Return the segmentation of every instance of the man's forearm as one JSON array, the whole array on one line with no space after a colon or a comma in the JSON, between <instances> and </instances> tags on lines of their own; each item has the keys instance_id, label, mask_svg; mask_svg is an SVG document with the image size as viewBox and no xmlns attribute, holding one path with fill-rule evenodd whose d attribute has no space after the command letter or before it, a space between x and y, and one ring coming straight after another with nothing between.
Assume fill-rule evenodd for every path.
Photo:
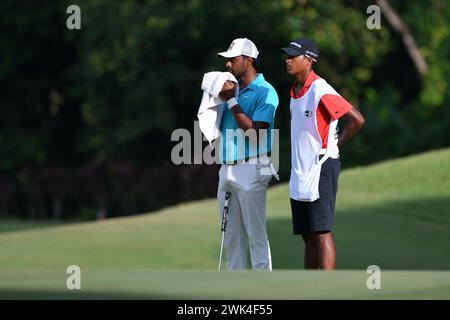
<instances>
[{"instance_id":1,"label":"man's forearm","mask_svg":"<svg viewBox=\"0 0 450 320\"><path fill-rule=\"evenodd\" d=\"M233 106L230 110L238 125L244 132L248 130L249 129L255 129L253 121L245 114L239 105Z\"/></svg>"},{"instance_id":2,"label":"man's forearm","mask_svg":"<svg viewBox=\"0 0 450 320\"><path fill-rule=\"evenodd\" d=\"M343 130L339 136L338 142L338 146L340 147L346 143L352 136L354 136L359 129L359 127L357 127L356 123L352 122L350 122Z\"/></svg>"},{"instance_id":3,"label":"man's forearm","mask_svg":"<svg viewBox=\"0 0 450 320\"><path fill-rule=\"evenodd\" d=\"M249 138L252 143L257 143L261 133L260 129L269 129L269 123L265 122L258 121L254 121L245 114L238 104L230 109L239 127L244 131L245 135Z\"/></svg>"},{"instance_id":4,"label":"man's forearm","mask_svg":"<svg viewBox=\"0 0 450 320\"><path fill-rule=\"evenodd\" d=\"M365 119L362 115L357 109L353 108L345 115L345 118L349 120L347 124L344 128L341 134L339 135L338 144L339 147L343 145L355 135L363 125L365 123Z\"/></svg>"},{"instance_id":5,"label":"man's forearm","mask_svg":"<svg viewBox=\"0 0 450 320\"><path fill-rule=\"evenodd\" d=\"M339 136L338 143L338 147L339 147L345 144L352 137L357 133L362 126L364 122L355 121L351 119L347 125L344 128Z\"/></svg>"}]
</instances>

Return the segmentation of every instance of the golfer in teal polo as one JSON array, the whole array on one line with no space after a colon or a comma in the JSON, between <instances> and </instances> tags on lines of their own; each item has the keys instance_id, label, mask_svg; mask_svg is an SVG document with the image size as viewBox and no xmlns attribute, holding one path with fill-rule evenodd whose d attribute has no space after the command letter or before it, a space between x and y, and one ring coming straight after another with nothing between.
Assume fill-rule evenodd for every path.
<instances>
[{"instance_id":1,"label":"golfer in teal polo","mask_svg":"<svg viewBox=\"0 0 450 320\"><path fill-rule=\"evenodd\" d=\"M227 59L225 66L239 81L239 97L235 96L234 84L226 81L220 96L226 102L221 123L221 137L219 149L219 155L222 166L219 172L218 199L220 216L223 208L226 191L231 191L228 220L228 227L225 236L225 245L227 256L227 270L247 269L247 256L249 251L253 270L272 270L270 247L267 235L266 220L266 193L269 181L276 173L270 158L272 144L271 131L274 127L274 120L275 112L279 102L277 92L265 79L262 73L259 73L257 60L259 53L255 45L250 39L240 38L232 42L227 51L217 54Z\"/></svg>"}]
</instances>

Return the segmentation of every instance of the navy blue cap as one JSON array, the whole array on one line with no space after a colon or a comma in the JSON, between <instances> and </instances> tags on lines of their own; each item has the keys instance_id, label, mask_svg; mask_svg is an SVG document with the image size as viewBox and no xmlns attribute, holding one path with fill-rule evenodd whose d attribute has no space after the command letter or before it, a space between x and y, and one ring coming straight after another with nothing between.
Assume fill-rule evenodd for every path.
<instances>
[{"instance_id":1,"label":"navy blue cap","mask_svg":"<svg viewBox=\"0 0 450 320\"><path fill-rule=\"evenodd\" d=\"M280 48L283 52L290 56L294 56L305 55L312 59L313 61L317 61L319 56L319 49L316 43L312 40L306 37L302 37L295 40L290 43L288 47Z\"/></svg>"}]
</instances>

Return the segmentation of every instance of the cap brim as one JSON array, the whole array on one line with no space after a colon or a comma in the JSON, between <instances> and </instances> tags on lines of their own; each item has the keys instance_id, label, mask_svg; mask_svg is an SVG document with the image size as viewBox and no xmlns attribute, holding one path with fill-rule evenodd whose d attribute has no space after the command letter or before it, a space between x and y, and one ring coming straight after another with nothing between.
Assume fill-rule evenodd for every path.
<instances>
[{"instance_id":1,"label":"cap brim","mask_svg":"<svg viewBox=\"0 0 450 320\"><path fill-rule=\"evenodd\" d=\"M241 55L242 54L231 51L225 51L227 52L223 52L217 53L217 55L225 58L233 58Z\"/></svg>"},{"instance_id":2,"label":"cap brim","mask_svg":"<svg viewBox=\"0 0 450 320\"><path fill-rule=\"evenodd\" d=\"M279 49L286 54L290 56L298 56L302 54L301 52L291 47L287 47Z\"/></svg>"}]
</instances>

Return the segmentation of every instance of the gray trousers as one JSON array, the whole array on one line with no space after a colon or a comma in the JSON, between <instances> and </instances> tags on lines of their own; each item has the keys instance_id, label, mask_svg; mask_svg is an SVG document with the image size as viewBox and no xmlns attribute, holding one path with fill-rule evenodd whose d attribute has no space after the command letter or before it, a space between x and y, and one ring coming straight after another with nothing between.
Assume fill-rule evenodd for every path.
<instances>
[{"instance_id":1,"label":"gray trousers","mask_svg":"<svg viewBox=\"0 0 450 320\"><path fill-rule=\"evenodd\" d=\"M264 167L261 163L255 164L244 163L246 164L222 165L219 174L218 196L219 208L219 217L222 218L222 212L224 204L225 193L230 190L231 194L229 205L229 209L227 231L225 232L224 245L226 250L227 264L227 270L241 270L247 268L247 264L248 250L250 250L250 257L253 270L272 270L271 255L266 226L266 198L267 186L273 175L265 174L268 170L260 170Z\"/></svg>"}]
</instances>

